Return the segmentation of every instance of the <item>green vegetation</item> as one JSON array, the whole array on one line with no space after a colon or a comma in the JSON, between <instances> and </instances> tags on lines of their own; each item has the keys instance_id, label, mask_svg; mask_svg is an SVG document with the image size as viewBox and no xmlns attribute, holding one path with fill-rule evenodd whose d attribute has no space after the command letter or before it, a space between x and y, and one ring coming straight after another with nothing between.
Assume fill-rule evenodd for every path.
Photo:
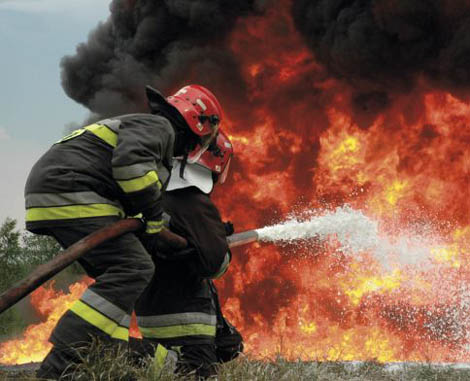
<instances>
[{"instance_id":1,"label":"green vegetation","mask_svg":"<svg viewBox=\"0 0 470 381\"><path fill-rule=\"evenodd\" d=\"M26 276L37 266L50 260L61 248L52 237L35 235L25 231L21 232L17 229L17 222L7 217L0 227L0 294ZM24 320L24 314L17 305L0 314L0 342L4 339L15 335L23 331L26 325L30 323ZM71 273L77 272L76 268L71 268L61 275L69 277Z\"/></svg>"},{"instance_id":2,"label":"green vegetation","mask_svg":"<svg viewBox=\"0 0 470 381\"><path fill-rule=\"evenodd\" d=\"M323 362L290 362L280 358L274 361L254 361L243 356L231 362L220 366L218 381L265 381L280 380L291 381L295 380L318 381L465 381L470 379L470 369L455 369L451 367L434 367L430 365L402 365L396 371L374 362L368 362L356 365L345 363ZM102 381L106 380L127 381L195 381L194 376L176 376L171 369L164 369L160 375L155 374L150 358L141 368L131 364L124 351L117 354L113 351L100 349L98 355L92 355L93 351L83 356L83 364L71 371L68 380L85 381L91 380ZM5 371L0 369L0 381L13 380L36 380L33 370L25 371Z\"/></svg>"},{"instance_id":3,"label":"green vegetation","mask_svg":"<svg viewBox=\"0 0 470 381\"><path fill-rule=\"evenodd\" d=\"M60 249L60 247L53 238L45 236L39 236L26 232L20 233L17 229L17 221L7 218L0 227L0 292L2 292L14 283L29 273L34 267L51 259Z\"/></svg>"}]
</instances>

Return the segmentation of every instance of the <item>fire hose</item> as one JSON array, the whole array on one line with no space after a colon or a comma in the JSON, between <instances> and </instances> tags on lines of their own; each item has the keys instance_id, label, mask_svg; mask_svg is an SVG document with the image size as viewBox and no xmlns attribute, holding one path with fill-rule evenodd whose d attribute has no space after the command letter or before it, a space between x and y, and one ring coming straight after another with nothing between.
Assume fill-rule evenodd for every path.
<instances>
[{"instance_id":1,"label":"fire hose","mask_svg":"<svg viewBox=\"0 0 470 381\"><path fill-rule=\"evenodd\" d=\"M0 295L0 313L1 313L15 304L62 270L67 267L82 256L97 246L104 242L118 237L126 233L138 231L142 229L142 220L133 218L121 220L98 230L75 243L48 262L39 266L25 278ZM250 243L258 240L258 234L255 230L245 231L246 232L237 233L227 237L229 247L234 247ZM185 246L188 244L184 242Z\"/></svg>"}]
</instances>

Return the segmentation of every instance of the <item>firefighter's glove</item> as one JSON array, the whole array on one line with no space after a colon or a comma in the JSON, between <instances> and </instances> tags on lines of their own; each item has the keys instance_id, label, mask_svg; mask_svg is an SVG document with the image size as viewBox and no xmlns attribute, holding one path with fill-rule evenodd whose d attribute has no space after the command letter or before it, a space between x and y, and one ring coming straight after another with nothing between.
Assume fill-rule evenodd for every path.
<instances>
[{"instance_id":1,"label":"firefighter's glove","mask_svg":"<svg viewBox=\"0 0 470 381\"><path fill-rule=\"evenodd\" d=\"M180 250L176 251L172 253L166 257L166 260L171 261L184 261L192 259L196 259L198 258L198 254L197 249L191 246L188 246L187 248Z\"/></svg>"},{"instance_id":2,"label":"firefighter's glove","mask_svg":"<svg viewBox=\"0 0 470 381\"><path fill-rule=\"evenodd\" d=\"M223 223L224 225L226 236L230 236L230 235L234 234L234 226L232 222L230 221L228 221Z\"/></svg>"},{"instance_id":3,"label":"firefighter's glove","mask_svg":"<svg viewBox=\"0 0 470 381\"><path fill-rule=\"evenodd\" d=\"M172 232L163 226L163 221L159 222L155 221L147 221L147 224L145 232L142 236L142 242L147 251L152 255L161 256L172 252L181 250L187 248L187 243L186 239Z\"/></svg>"}]
</instances>

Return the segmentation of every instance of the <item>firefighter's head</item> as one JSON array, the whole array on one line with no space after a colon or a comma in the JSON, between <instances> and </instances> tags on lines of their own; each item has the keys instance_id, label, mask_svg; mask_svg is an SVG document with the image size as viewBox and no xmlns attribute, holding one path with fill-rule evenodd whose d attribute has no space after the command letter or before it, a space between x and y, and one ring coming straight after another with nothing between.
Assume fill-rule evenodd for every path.
<instances>
[{"instance_id":1,"label":"firefighter's head","mask_svg":"<svg viewBox=\"0 0 470 381\"><path fill-rule=\"evenodd\" d=\"M213 186L217 183L221 184L225 182L228 174L233 153L233 147L227 135L221 130L219 130L216 139L201 156L196 163L185 165L183 161L176 159L174 163L174 167L170 179L167 190L169 191L193 186L198 188L203 192L208 194L213 191Z\"/></svg>"},{"instance_id":2,"label":"firefighter's head","mask_svg":"<svg viewBox=\"0 0 470 381\"><path fill-rule=\"evenodd\" d=\"M195 85L188 85L177 91L174 95L170 96L165 99L158 91L148 86L146 87L147 96L152 112L159 113L163 111L171 119L172 123L177 130L177 141L175 145L175 156L185 156L188 163L196 163L205 151L206 151L217 135L223 112L222 107L213 93L203 86Z\"/></svg>"}]
</instances>

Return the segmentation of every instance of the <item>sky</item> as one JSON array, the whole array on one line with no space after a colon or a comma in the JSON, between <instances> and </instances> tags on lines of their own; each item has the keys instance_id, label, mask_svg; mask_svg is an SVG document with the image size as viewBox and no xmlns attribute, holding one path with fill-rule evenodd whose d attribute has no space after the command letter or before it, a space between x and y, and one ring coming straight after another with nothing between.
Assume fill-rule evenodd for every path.
<instances>
[{"instance_id":1,"label":"sky","mask_svg":"<svg viewBox=\"0 0 470 381\"><path fill-rule=\"evenodd\" d=\"M69 123L83 123L89 112L67 96L62 89L60 78L60 61L63 56L74 54L77 45L87 40L88 33L101 21L105 21L109 15L109 0L0 0L0 184L0 225L8 217L17 219L19 228L24 228L24 184L31 168L37 159L47 150L50 145L61 137Z\"/></svg>"}]
</instances>

